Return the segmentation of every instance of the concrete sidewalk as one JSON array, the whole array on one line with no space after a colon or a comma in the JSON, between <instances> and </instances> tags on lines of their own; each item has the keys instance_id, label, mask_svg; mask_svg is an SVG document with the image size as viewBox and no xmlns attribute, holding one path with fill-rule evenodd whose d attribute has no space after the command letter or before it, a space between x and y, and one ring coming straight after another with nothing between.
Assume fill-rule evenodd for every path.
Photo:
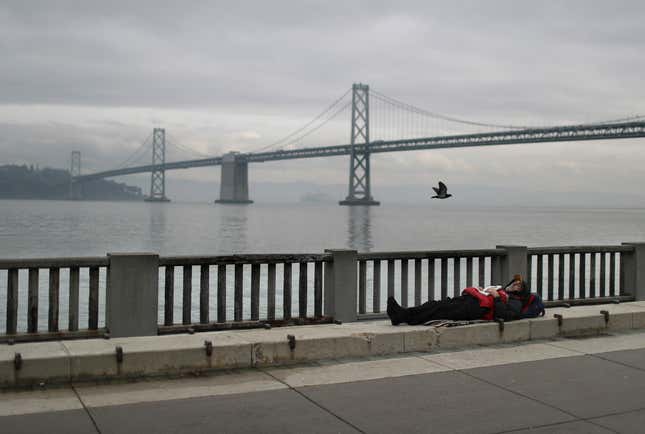
<instances>
[{"instance_id":1,"label":"concrete sidewalk","mask_svg":"<svg viewBox=\"0 0 645 434\"><path fill-rule=\"evenodd\" d=\"M383 356L419 352L435 352L471 345L491 345L575 336L591 336L620 331L645 329L645 301L619 304L550 309L546 317L507 323L501 329L496 322L449 328L438 328L422 326L391 326L387 320L325 325L282 327L269 330L256 329L146 337L102 339L0 345L0 387L9 388L44 384L66 384L97 380L118 381L147 377L193 375L228 369L274 367L332 359ZM560 319L554 318L554 314L560 315Z\"/></svg>"},{"instance_id":2,"label":"concrete sidewalk","mask_svg":"<svg viewBox=\"0 0 645 434\"><path fill-rule=\"evenodd\" d=\"M569 338L395 356L326 361L288 366L222 371L211 375L173 380L151 380L118 384L83 384L58 388L0 393L0 431L10 433L36 432L63 433L220 432L225 433L290 432L443 433L557 432L562 433L642 433L645 420L645 331L634 331L598 337Z\"/></svg>"}]
</instances>

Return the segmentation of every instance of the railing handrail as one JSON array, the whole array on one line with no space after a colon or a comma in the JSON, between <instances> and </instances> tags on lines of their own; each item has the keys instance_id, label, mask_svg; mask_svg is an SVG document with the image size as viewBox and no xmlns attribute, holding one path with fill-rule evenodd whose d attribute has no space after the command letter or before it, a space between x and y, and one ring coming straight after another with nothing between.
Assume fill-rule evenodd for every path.
<instances>
[{"instance_id":1,"label":"railing handrail","mask_svg":"<svg viewBox=\"0 0 645 434\"><path fill-rule=\"evenodd\" d=\"M238 264L247 264L294 263L305 262L331 262L333 257L329 254L302 253L298 254L287 253L283 254L246 254L224 255L182 255L164 256L159 258L159 266ZM357 254L357 260L368 260L446 258L457 257L461 258L489 256L502 256L507 255L505 249L468 249L462 250L395 251L367 252ZM92 257L34 258L0 259L0 270L15 269L44 268L95 267L105 267L109 265L109 260L107 256ZM527 248L527 253L532 255L547 254L572 253L634 252L633 246L627 245L584 245L582 246L557 246L531 247Z\"/></svg>"},{"instance_id":2,"label":"railing handrail","mask_svg":"<svg viewBox=\"0 0 645 434\"><path fill-rule=\"evenodd\" d=\"M628 245L584 245L582 246L562 246L540 247L532 247L527 248L527 253L531 255L570 253L570 254L581 253L604 253L627 252L633 252L635 247Z\"/></svg>"},{"instance_id":3,"label":"railing handrail","mask_svg":"<svg viewBox=\"0 0 645 434\"><path fill-rule=\"evenodd\" d=\"M446 258L491 257L501 257L507 254L505 249L479 249L471 250L444 250L422 251L412 251L382 252L358 253L357 260L385 260L392 259L396 260L403 259L416 259L439 258Z\"/></svg>"},{"instance_id":4,"label":"railing handrail","mask_svg":"<svg viewBox=\"0 0 645 434\"><path fill-rule=\"evenodd\" d=\"M198 255L174 256L165 256L159 258L159 266L165 266L216 265L222 264L226 265L231 264L267 264L313 262L331 262L333 257L329 254L314 254L305 253L301 254L247 254L225 255L208 256Z\"/></svg>"},{"instance_id":5,"label":"railing handrail","mask_svg":"<svg viewBox=\"0 0 645 434\"><path fill-rule=\"evenodd\" d=\"M109 265L109 260L107 256L101 257L74 257L52 258L32 258L10 259L0 259L0 270L39 268L59 268L82 267L105 267Z\"/></svg>"}]
</instances>

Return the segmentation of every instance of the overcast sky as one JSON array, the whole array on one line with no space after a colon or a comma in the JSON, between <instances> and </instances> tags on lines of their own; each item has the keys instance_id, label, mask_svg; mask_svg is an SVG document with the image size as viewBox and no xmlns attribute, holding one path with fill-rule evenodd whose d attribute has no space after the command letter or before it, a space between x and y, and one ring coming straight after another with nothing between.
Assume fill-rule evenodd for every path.
<instances>
[{"instance_id":1,"label":"overcast sky","mask_svg":"<svg viewBox=\"0 0 645 434\"><path fill-rule=\"evenodd\" d=\"M492 123L540 125L587 122L645 113L645 4L641 1L427 1L409 2L347 1L129 2L4 0L0 5L0 164L21 162L67 168L71 149L82 151L84 171L113 168L127 158L155 127L164 127L172 140L206 154L217 155L230 150L253 151L306 123L356 82L364 82L380 92L434 112ZM617 189L638 195L645 180L645 139L617 141L521 145L505 147L383 154L373 157L373 183L377 194L379 185L434 184L439 178L449 183L507 185L526 190L585 191ZM324 184L342 184L347 178L347 157L274 163L250 166L251 182L293 182L302 180ZM348 116L320 135L321 145L348 143L350 122ZM171 172L168 179L218 180L219 168ZM142 183L143 177L122 179Z\"/></svg>"}]
</instances>

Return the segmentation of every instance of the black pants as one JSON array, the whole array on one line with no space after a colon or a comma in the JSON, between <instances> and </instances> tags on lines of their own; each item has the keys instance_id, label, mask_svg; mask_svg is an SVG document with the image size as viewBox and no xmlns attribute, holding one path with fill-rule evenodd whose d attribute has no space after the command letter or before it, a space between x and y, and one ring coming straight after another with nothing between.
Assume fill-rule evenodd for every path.
<instances>
[{"instance_id":1,"label":"black pants","mask_svg":"<svg viewBox=\"0 0 645 434\"><path fill-rule=\"evenodd\" d=\"M448 320L481 320L487 309L479 307L479 302L473 297L466 295L444 300L434 301L429 301L421 305L405 309L404 317L404 321L410 325L415 325L422 324L428 321L445 319Z\"/></svg>"}]
</instances>

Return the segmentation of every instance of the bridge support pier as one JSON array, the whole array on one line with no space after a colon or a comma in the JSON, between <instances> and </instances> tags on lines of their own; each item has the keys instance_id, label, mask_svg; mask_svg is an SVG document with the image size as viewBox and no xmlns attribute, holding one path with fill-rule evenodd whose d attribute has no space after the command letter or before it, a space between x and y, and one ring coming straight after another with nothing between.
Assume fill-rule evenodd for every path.
<instances>
[{"instance_id":1,"label":"bridge support pier","mask_svg":"<svg viewBox=\"0 0 645 434\"><path fill-rule=\"evenodd\" d=\"M353 84L352 104L351 149L349 176L349 190L348 195L345 200L339 202L339 205L347 205L351 206L362 205L374 206L381 204L371 196L370 179L369 123L369 86L364 84Z\"/></svg>"},{"instance_id":2,"label":"bridge support pier","mask_svg":"<svg viewBox=\"0 0 645 434\"><path fill-rule=\"evenodd\" d=\"M249 199L248 186L248 162L245 157L237 153L232 152L223 156L221 170L220 198L214 203L227 204L249 204L254 202Z\"/></svg>"}]
</instances>

